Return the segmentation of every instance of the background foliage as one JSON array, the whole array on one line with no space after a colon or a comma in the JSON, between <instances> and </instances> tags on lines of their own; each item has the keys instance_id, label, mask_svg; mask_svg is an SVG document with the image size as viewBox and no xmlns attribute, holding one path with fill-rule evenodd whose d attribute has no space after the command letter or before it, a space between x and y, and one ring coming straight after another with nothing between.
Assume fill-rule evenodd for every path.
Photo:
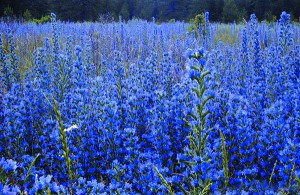
<instances>
[{"instance_id":1,"label":"background foliage","mask_svg":"<svg viewBox=\"0 0 300 195\"><path fill-rule=\"evenodd\" d=\"M288 11L291 15L293 19L299 19L300 15L300 4L298 0L143 0L145 1L137 0L69 0L65 1L57 0L1 0L0 7L0 16L13 16L27 18L29 10L33 18L38 19L51 13L57 13L58 19L65 21L96 21L111 20L113 17L116 21L120 15L126 20L136 18L151 20L153 16L159 21L167 21L171 19L182 20L187 21L192 18L197 14L207 11L210 12L210 20L222 22L239 22L247 18L250 14L255 13L258 19L272 21L276 20L282 11Z\"/></svg>"}]
</instances>

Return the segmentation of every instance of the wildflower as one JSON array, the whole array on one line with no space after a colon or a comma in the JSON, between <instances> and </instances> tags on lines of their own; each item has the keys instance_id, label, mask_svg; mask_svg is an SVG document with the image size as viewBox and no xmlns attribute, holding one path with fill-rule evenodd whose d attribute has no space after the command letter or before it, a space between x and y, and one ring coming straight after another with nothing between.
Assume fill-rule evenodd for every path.
<instances>
[{"instance_id":1,"label":"wildflower","mask_svg":"<svg viewBox=\"0 0 300 195\"><path fill-rule=\"evenodd\" d=\"M3 158L1 159L0 160L0 167L1 167L3 168L5 172L14 171L15 171L17 167L17 163L14 161L10 159L6 160Z\"/></svg>"},{"instance_id":2,"label":"wildflower","mask_svg":"<svg viewBox=\"0 0 300 195\"><path fill-rule=\"evenodd\" d=\"M78 129L78 127L75 123L75 125L73 125L63 131L67 132L72 131L74 129Z\"/></svg>"},{"instance_id":3,"label":"wildflower","mask_svg":"<svg viewBox=\"0 0 300 195\"><path fill-rule=\"evenodd\" d=\"M187 49L184 56L189 59L191 58L194 52L192 49Z\"/></svg>"}]
</instances>

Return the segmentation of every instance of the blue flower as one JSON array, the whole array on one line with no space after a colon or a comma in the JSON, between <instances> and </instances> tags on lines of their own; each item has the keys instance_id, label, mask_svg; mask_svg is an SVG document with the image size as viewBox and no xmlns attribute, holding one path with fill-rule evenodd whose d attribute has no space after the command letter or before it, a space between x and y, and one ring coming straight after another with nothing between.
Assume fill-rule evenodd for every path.
<instances>
[{"instance_id":1,"label":"blue flower","mask_svg":"<svg viewBox=\"0 0 300 195\"><path fill-rule=\"evenodd\" d=\"M11 195L16 195L20 193L21 193L21 191L19 187L17 186L12 186L4 185L4 186L1 192L4 194Z\"/></svg>"},{"instance_id":2,"label":"blue flower","mask_svg":"<svg viewBox=\"0 0 300 195\"><path fill-rule=\"evenodd\" d=\"M194 53L195 52L191 49L188 49L185 51L185 55L184 56L189 59L191 58Z\"/></svg>"},{"instance_id":3,"label":"blue flower","mask_svg":"<svg viewBox=\"0 0 300 195\"><path fill-rule=\"evenodd\" d=\"M17 168L17 163L14 161L10 159L6 160L3 158L1 158L0 163L0 167L2 167L6 173L11 171L15 171Z\"/></svg>"},{"instance_id":4,"label":"blue flower","mask_svg":"<svg viewBox=\"0 0 300 195\"><path fill-rule=\"evenodd\" d=\"M201 66L205 66L206 62L206 59L205 58L201 58L200 57L199 62Z\"/></svg>"}]
</instances>

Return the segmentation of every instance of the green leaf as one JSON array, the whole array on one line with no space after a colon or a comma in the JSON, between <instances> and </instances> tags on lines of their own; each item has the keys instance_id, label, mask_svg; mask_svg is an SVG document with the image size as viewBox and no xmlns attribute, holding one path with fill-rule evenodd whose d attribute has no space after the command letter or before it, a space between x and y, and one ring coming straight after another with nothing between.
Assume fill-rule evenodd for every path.
<instances>
[{"instance_id":1,"label":"green leaf","mask_svg":"<svg viewBox=\"0 0 300 195\"><path fill-rule=\"evenodd\" d=\"M40 155L41 154L36 154L38 155L34 158L29 167L25 178L24 180L24 184L25 183L31 174L31 171L37 159Z\"/></svg>"},{"instance_id":2,"label":"green leaf","mask_svg":"<svg viewBox=\"0 0 300 195\"><path fill-rule=\"evenodd\" d=\"M224 175L225 179L225 186L228 186L229 182L229 175L228 160L227 154L225 141L225 137L221 131L220 132L222 144L221 145L222 148L223 162Z\"/></svg>"},{"instance_id":3,"label":"green leaf","mask_svg":"<svg viewBox=\"0 0 300 195\"><path fill-rule=\"evenodd\" d=\"M175 195L175 194L172 189L172 188L168 183L163 176L159 171L157 167L153 165L153 167L156 172L161 180L163 184L168 190L168 191L171 195Z\"/></svg>"}]
</instances>

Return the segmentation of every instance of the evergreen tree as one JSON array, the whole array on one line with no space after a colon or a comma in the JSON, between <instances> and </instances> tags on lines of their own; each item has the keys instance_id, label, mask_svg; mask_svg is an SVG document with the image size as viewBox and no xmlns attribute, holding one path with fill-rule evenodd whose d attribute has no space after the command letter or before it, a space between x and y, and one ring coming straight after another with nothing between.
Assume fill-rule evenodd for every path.
<instances>
[{"instance_id":1,"label":"evergreen tree","mask_svg":"<svg viewBox=\"0 0 300 195\"><path fill-rule=\"evenodd\" d=\"M130 19L129 6L127 1L124 1L122 5L122 7L120 11L119 15L122 16L123 19L128 20Z\"/></svg>"},{"instance_id":2,"label":"evergreen tree","mask_svg":"<svg viewBox=\"0 0 300 195\"><path fill-rule=\"evenodd\" d=\"M233 22L238 22L240 19L240 14L238 8L233 0L226 0L225 3L224 8L223 6L222 17L222 21L226 23Z\"/></svg>"},{"instance_id":3,"label":"evergreen tree","mask_svg":"<svg viewBox=\"0 0 300 195\"><path fill-rule=\"evenodd\" d=\"M270 9L270 2L271 4L270 0L255 0L255 13L258 19L261 20L264 18L265 14L267 11L268 10Z\"/></svg>"},{"instance_id":4,"label":"evergreen tree","mask_svg":"<svg viewBox=\"0 0 300 195\"><path fill-rule=\"evenodd\" d=\"M202 13L206 11L208 11L208 1L210 0L191 0L188 4L189 16L188 14L189 18L194 18L197 14Z\"/></svg>"}]
</instances>

